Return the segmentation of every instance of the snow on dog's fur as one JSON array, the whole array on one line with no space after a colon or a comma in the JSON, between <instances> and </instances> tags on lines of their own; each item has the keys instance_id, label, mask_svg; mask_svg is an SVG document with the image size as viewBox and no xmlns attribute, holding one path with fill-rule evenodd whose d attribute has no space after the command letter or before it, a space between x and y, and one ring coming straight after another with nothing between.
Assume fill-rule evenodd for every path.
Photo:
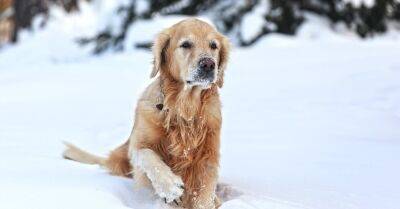
<instances>
[{"instance_id":1,"label":"snow on dog's fur","mask_svg":"<svg viewBox=\"0 0 400 209\"><path fill-rule=\"evenodd\" d=\"M218 91L223 85L223 78L229 52L229 43L227 39L208 24L196 19L187 19L176 24L160 33L154 43L153 51L154 57L154 67L150 77L157 77L147 88L138 102L136 111L134 127L128 141L113 151L108 158L102 158L88 153L69 144L67 149L64 153L64 157L86 163L99 164L109 169L113 174L127 176L132 174L137 184L151 186L159 196L169 203L173 202L187 208L198 208L211 209L219 206L219 201L215 194L218 174L221 119L221 106Z\"/></svg>"}]
</instances>

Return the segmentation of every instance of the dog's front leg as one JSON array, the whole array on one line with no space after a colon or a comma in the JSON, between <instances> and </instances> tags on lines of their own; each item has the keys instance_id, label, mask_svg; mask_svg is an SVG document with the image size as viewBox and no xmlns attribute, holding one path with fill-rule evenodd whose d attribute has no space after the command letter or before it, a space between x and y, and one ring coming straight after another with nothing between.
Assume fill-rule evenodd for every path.
<instances>
[{"instance_id":1,"label":"dog's front leg","mask_svg":"<svg viewBox=\"0 0 400 209\"><path fill-rule=\"evenodd\" d=\"M218 167L216 166L210 166L205 173L201 174L200 178L202 183L200 187L197 192L194 193L192 199L192 208L195 209L213 209L218 208L220 204L215 192L216 192L217 179Z\"/></svg>"},{"instance_id":2,"label":"dog's front leg","mask_svg":"<svg viewBox=\"0 0 400 209\"><path fill-rule=\"evenodd\" d=\"M184 191L184 184L181 178L173 173L170 168L162 160L159 155L152 150L147 148L143 149L140 149L135 152L134 162L133 162L135 169L140 169L149 179L157 195L165 199L165 201L169 203L180 198Z\"/></svg>"}]
</instances>

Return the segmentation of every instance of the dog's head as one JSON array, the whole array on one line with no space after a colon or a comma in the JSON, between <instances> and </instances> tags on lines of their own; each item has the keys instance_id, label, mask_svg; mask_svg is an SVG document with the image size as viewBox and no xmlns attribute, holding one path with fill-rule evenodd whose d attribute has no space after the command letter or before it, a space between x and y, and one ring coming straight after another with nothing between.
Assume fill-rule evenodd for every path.
<instances>
[{"instance_id":1,"label":"dog's head","mask_svg":"<svg viewBox=\"0 0 400 209\"><path fill-rule=\"evenodd\" d=\"M223 84L223 77L227 62L230 45L228 39L207 23L197 19L192 18L180 22L161 32L156 39L153 46L154 62L154 67L150 77L156 76L159 71L167 73L176 80L188 87L199 86L204 89L211 87L212 84L216 84L221 88Z\"/></svg>"}]
</instances>

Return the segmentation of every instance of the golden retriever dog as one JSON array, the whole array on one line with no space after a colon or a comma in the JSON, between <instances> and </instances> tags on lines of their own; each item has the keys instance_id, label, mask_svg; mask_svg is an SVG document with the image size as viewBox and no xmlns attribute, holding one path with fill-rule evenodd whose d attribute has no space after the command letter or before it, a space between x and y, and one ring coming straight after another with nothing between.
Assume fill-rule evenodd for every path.
<instances>
[{"instance_id":1,"label":"golden retriever dog","mask_svg":"<svg viewBox=\"0 0 400 209\"><path fill-rule=\"evenodd\" d=\"M164 30L157 36L152 49L154 57L154 66L150 77L157 77L146 89L137 104L133 129L128 141L116 149L106 158L99 157L86 152L70 144L64 154L65 158L85 163L98 164L107 168L114 175L132 176L136 184L152 187L157 195L166 202L193 209L213 209L218 207L220 203L215 193L218 175L221 120L221 105L218 91L223 85L224 70L227 64L230 45L228 39L218 32L215 28L200 20L191 18L180 22Z\"/></svg>"}]
</instances>

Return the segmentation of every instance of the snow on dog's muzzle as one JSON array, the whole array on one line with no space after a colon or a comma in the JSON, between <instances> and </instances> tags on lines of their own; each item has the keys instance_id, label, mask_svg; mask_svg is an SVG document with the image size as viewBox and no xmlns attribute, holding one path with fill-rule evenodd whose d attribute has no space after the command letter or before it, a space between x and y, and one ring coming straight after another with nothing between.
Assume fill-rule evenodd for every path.
<instances>
[{"instance_id":1,"label":"snow on dog's muzzle","mask_svg":"<svg viewBox=\"0 0 400 209\"><path fill-rule=\"evenodd\" d=\"M217 72L218 72L215 60L213 58L204 56L206 57L204 57L200 58L196 65L194 69L190 71L192 73L190 73L186 82L189 86L200 86L204 89L209 88L212 84L216 82Z\"/></svg>"}]
</instances>

